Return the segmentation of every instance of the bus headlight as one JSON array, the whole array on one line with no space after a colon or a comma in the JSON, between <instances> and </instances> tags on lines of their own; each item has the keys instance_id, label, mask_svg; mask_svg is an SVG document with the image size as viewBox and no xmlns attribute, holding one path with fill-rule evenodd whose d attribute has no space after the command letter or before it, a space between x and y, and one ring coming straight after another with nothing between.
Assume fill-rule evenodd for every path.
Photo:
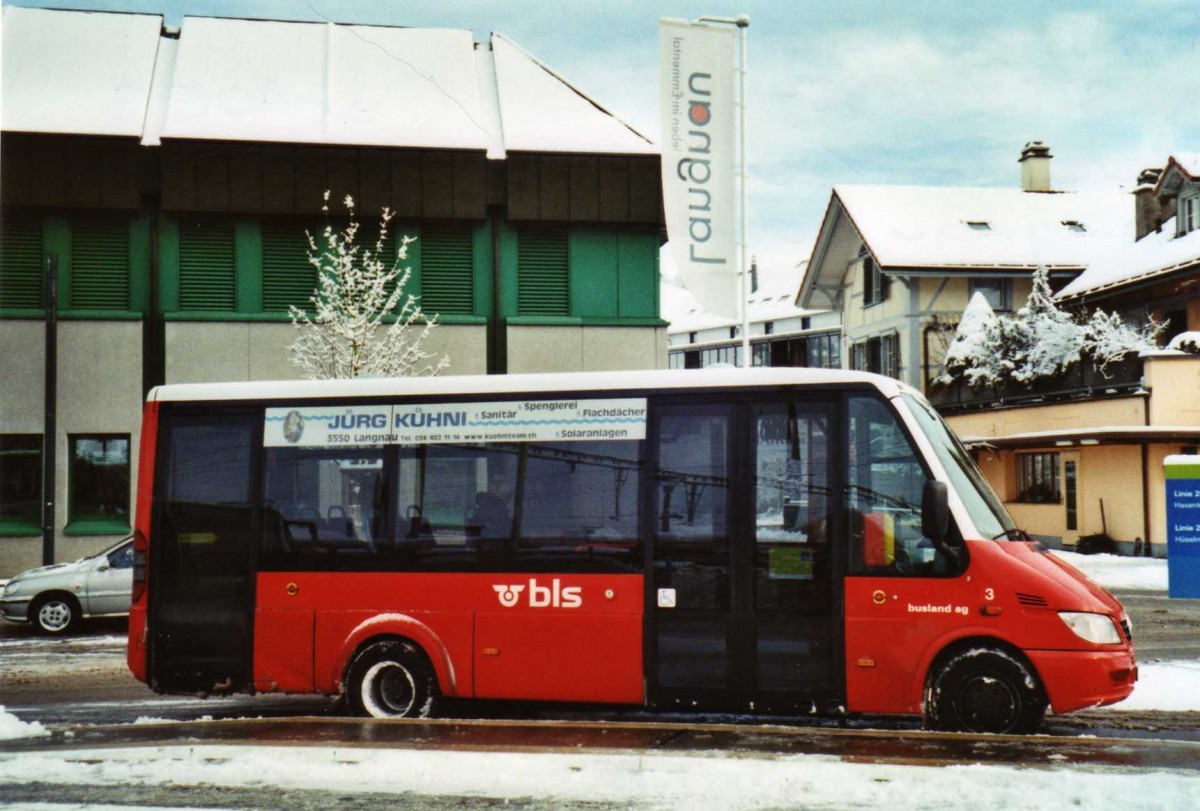
<instances>
[{"instance_id":1,"label":"bus headlight","mask_svg":"<svg viewBox=\"0 0 1200 811\"><path fill-rule=\"evenodd\" d=\"M1119 644L1121 640L1120 633L1112 619L1108 616L1103 614L1071 612L1059 612L1059 616L1070 629L1080 638L1095 644Z\"/></svg>"}]
</instances>

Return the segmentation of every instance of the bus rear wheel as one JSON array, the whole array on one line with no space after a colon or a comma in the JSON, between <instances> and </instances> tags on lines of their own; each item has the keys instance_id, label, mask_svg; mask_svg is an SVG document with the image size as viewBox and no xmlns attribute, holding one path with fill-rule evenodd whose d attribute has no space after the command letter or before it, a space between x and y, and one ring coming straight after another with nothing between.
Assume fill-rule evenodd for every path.
<instances>
[{"instance_id":1,"label":"bus rear wheel","mask_svg":"<svg viewBox=\"0 0 1200 811\"><path fill-rule=\"evenodd\" d=\"M435 675L424 654L415 644L404 640L387 640L372 643L359 652L347 670L346 687L348 703L354 715L378 718L422 718L431 716L435 710L438 696Z\"/></svg>"},{"instance_id":2,"label":"bus rear wheel","mask_svg":"<svg viewBox=\"0 0 1200 811\"><path fill-rule=\"evenodd\" d=\"M1047 701L1041 684L1030 666L1020 659L1004 651L990 648L971 648L955 654L945 661L930 681L925 698L925 721L928 728L949 731L1007 734L1033 734L1040 726L1047 707Z\"/></svg>"}]
</instances>

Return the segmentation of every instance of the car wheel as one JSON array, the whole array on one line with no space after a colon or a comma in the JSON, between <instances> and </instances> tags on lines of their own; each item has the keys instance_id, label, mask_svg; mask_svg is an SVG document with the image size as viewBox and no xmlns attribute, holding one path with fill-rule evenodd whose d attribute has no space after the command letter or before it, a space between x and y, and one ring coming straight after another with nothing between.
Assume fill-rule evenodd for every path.
<instances>
[{"instance_id":1,"label":"car wheel","mask_svg":"<svg viewBox=\"0 0 1200 811\"><path fill-rule=\"evenodd\" d=\"M355 657L347 671L346 682L347 698L352 712L356 715L380 718L420 718L432 716L436 707L438 693L435 675L424 653L413 643L403 640L388 640L370 644Z\"/></svg>"},{"instance_id":2,"label":"car wheel","mask_svg":"<svg viewBox=\"0 0 1200 811\"><path fill-rule=\"evenodd\" d=\"M1022 660L1002 650L987 648L972 648L953 655L944 662L928 684L925 699L925 721L928 728L950 731L1008 734L1033 734L1040 726L1047 707L1045 693L1033 669Z\"/></svg>"},{"instance_id":3,"label":"car wheel","mask_svg":"<svg viewBox=\"0 0 1200 811\"><path fill-rule=\"evenodd\" d=\"M80 616L80 608L78 603L71 595L57 594L50 594L38 597L30 606L30 617L39 631L46 634L55 635L66 634L77 626Z\"/></svg>"}]
</instances>

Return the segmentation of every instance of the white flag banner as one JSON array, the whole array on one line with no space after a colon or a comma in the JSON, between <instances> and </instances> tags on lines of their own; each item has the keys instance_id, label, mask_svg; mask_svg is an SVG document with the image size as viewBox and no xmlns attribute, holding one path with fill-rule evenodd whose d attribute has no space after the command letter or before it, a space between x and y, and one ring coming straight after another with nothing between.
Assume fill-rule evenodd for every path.
<instances>
[{"instance_id":1,"label":"white flag banner","mask_svg":"<svg viewBox=\"0 0 1200 811\"><path fill-rule=\"evenodd\" d=\"M716 27L665 18L660 21L662 187L669 243L682 283L708 312L731 318L737 317L739 296L737 285L737 203L735 177L737 103L735 89L736 28Z\"/></svg>"}]
</instances>

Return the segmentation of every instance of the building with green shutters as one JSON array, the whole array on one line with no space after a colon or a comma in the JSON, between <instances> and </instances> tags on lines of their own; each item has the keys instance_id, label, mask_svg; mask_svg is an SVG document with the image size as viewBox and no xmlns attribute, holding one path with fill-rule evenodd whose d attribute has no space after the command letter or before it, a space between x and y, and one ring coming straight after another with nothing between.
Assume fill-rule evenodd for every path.
<instances>
[{"instance_id":1,"label":"building with green shutters","mask_svg":"<svg viewBox=\"0 0 1200 811\"><path fill-rule=\"evenodd\" d=\"M294 337L287 307L306 304L315 282L306 233L324 229L323 195L354 198L367 239L385 205L395 212L386 251L409 235L410 290L441 323L426 345L449 354L452 374L666 368L667 336L659 305L658 251L664 237L657 147L511 41L498 34L478 43L468 31L186 17L180 29L164 28L161 16L4 8L0 165L0 405L0 579L41 561L45 408L47 255L57 259L55 559L73 559L129 532L142 399L153 384L295 378L287 347Z\"/></svg>"}]
</instances>

